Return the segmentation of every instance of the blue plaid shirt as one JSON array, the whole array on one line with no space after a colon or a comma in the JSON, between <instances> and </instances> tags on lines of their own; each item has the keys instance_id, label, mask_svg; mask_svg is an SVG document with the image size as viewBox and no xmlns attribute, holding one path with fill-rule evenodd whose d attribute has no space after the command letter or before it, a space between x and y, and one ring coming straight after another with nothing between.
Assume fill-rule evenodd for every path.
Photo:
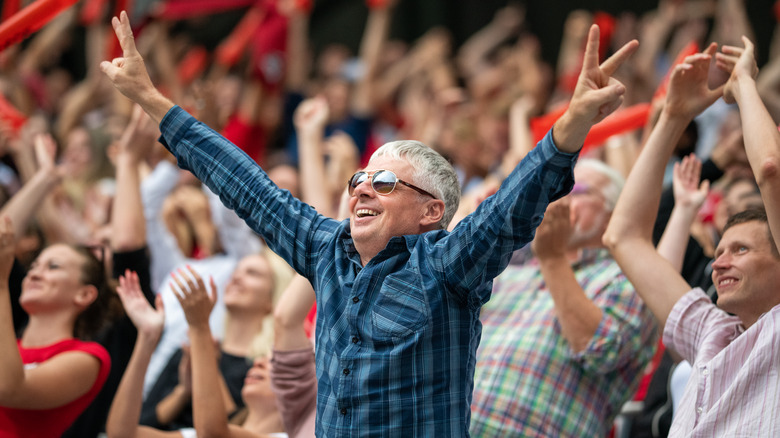
<instances>
[{"instance_id":1,"label":"blue plaid shirt","mask_svg":"<svg viewBox=\"0 0 780 438\"><path fill-rule=\"evenodd\" d=\"M438 231L392 238L383 251L362 266L350 234L349 220L339 221L325 217L273 184L257 163L232 144L181 109L174 106L160 123L163 144L177 157L180 167L190 170L268 242L270 247L313 283L318 305L316 336L316 363L318 387L316 435L321 436L420 436L431 437L468 436L476 350L481 335L480 308L490 297L493 278L506 267L513 251L531 241L549 202L567 193L572 188L576 155L558 152L549 133L504 182L500 190L450 232Z\"/></svg>"}]
</instances>

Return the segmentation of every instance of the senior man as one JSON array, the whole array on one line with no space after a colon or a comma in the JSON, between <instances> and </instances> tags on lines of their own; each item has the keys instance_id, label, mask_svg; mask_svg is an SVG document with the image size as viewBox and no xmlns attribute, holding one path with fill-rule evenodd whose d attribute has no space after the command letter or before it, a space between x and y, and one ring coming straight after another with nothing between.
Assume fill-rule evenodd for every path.
<instances>
[{"instance_id":1,"label":"senior man","mask_svg":"<svg viewBox=\"0 0 780 438\"><path fill-rule=\"evenodd\" d=\"M634 40L598 66L598 27L591 28L581 75L569 108L552 131L507 179L502 188L449 234L445 229L459 202L458 180L448 162L420 142L405 141L386 144L373 155L366 169L350 178L350 219L340 222L323 216L275 186L257 164L219 135L190 116L155 89L136 48L126 13L112 21L123 50L123 57L101 63L101 68L124 95L137 102L160 125L163 143L177 158L180 166L193 172L265 239L269 246L314 284L318 309L315 345L318 386L316 433L320 436L467 436L476 350L480 336L479 309L490 297L492 279L506 267L512 252L531 241L548 203L567 193L572 185L572 167L589 128L620 106L625 87L609 76L639 45Z\"/></svg>"}]
</instances>

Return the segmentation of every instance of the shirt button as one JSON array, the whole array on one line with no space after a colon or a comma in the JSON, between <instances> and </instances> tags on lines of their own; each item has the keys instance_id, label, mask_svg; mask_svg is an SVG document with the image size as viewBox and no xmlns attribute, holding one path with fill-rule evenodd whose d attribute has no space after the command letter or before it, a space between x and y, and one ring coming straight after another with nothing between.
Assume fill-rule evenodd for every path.
<instances>
[{"instance_id":1,"label":"shirt button","mask_svg":"<svg viewBox=\"0 0 780 438\"><path fill-rule=\"evenodd\" d=\"M350 374L350 370L346 368L343 370L343 374L345 375L349 375Z\"/></svg>"},{"instance_id":2,"label":"shirt button","mask_svg":"<svg viewBox=\"0 0 780 438\"><path fill-rule=\"evenodd\" d=\"M701 407L697 407L697 409L696 410L698 414L701 414L703 412L703 408Z\"/></svg>"},{"instance_id":3,"label":"shirt button","mask_svg":"<svg viewBox=\"0 0 780 438\"><path fill-rule=\"evenodd\" d=\"M705 369L702 370L702 374L703 376L707 376L709 374L709 370L705 368Z\"/></svg>"},{"instance_id":4,"label":"shirt button","mask_svg":"<svg viewBox=\"0 0 780 438\"><path fill-rule=\"evenodd\" d=\"M357 336L353 336L351 340L352 342L352 343L356 344L360 341L359 340Z\"/></svg>"},{"instance_id":5,"label":"shirt button","mask_svg":"<svg viewBox=\"0 0 780 438\"><path fill-rule=\"evenodd\" d=\"M341 408L340 412L342 415L346 415L347 413L347 409L345 408Z\"/></svg>"},{"instance_id":6,"label":"shirt button","mask_svg":"<svg viewBox=\"0 0 780 438\"><path fill-rule=\"evenodd\" d=\"M357 297L353 297L352 299L353 303L357 303L361 300Z\"/></svg>"}]
</instances>

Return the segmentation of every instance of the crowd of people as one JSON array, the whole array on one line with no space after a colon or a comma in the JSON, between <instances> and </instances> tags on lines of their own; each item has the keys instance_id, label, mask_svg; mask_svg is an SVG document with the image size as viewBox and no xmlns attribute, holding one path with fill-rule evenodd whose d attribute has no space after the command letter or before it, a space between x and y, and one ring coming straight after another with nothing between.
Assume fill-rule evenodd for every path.
<instances>
[{"instance_id":1,"label":"crowd of people","mask_svg":"<svg viewBox=\"0 0 780 438\"><path fill-rule=\"evenodd\" d=\"M174 0L153 6L140 1L113 17L104 3L104 17L85 1L65 10L28 39L0 51L0 320L5 354L0 361L0 437L309 437L313 436L638 437L780 436L777 350L780 346L780 191L780 40L771 42L770 57L759 72L752 29L742 0L659 1L658 8L642 16L571 11L566 22L557 65L547 64L518 4L499 10L492 21L456 49L445 29L434 28L410 44L388 38L397 0L369 1L358 54L335 44L313 56L309 32L312 3L298 0L246 2L240 21L227 28L217 48L201 47L193 36L207 25L203 18L219 2L190 5Z\"/></svg>"}]
</instances>

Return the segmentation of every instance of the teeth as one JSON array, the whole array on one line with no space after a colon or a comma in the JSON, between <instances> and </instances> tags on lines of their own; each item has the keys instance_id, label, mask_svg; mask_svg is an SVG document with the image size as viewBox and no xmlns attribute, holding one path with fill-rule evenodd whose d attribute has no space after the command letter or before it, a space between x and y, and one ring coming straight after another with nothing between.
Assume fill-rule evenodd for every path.
<instances>
[{"instance_id":1,"label":"teeth","mask_svg":"<svg viewBox=\"0 0 780 438\"><path fill-rule=\"evenodd\" d=\"M377 216L378 214L377 212L369 209L358 209L356 212L356 216L358 217L373 216Z\"/></svg>"},{"instance_id":2,"label":"teeth","mask_svg":"<svg viewBox=\"0 0 780 438\"><path fill-rule=\"evenodd\" d=\"M727 278L729 279L724 279L719 282L721 286L722 285L727 285L732 284L736 282L736 280L731 278Z\"/></svg>"}]
</instances>

